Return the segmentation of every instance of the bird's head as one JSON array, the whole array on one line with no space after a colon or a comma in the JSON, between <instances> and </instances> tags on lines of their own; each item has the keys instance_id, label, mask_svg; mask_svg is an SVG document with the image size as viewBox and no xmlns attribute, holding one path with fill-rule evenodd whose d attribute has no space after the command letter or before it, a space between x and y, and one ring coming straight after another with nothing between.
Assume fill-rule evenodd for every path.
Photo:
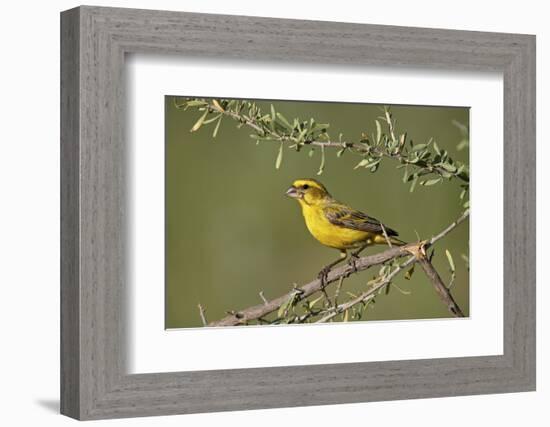
<instances>
[{"instance_id":1,"label":"bird's head","mask_svg":"<svg viewBox=\"0 0 550 427\"><path fill-rule=\"evenodd\" d=\"M308 205L317 204L331 197L326 188L319 182L313 179L299 179L294 181L291 187L286 191L286 195Z\"/></svg>"}]
</instances>

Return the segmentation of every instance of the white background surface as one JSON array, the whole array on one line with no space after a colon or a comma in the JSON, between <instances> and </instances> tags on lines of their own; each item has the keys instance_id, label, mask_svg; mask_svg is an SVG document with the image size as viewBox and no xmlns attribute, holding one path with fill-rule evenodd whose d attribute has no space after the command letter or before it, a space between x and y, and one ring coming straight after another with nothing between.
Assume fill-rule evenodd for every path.
<instances>
[{"instance_id":1,"label":"white background surface","mask_svg":"<svg viewBox=\"0 0 550 427\"><path fill-rule=\"evenodd\" d=\"M132 245L130 260L130 372L134 373L241 368L469 356L502 354L502 179L503 175L502 144L503 85L501 73L466 73L408 70L395 71L390 68L370 67L351 71L343 67L312 67L308 69L270 63L191 60L144 55L135 55L127 61L129 121L132 171L131 176L132 193L130 205ZM198 93L208 96L278 99L293 99L400 104L470 106L471 161L472 179L471 202L474 207L470 222L471 294L470 319L440 319L392 322L356 322L352 324L302 325L237 328L190 328L165 332L164 327L164 180L164 95ZM310 352L308 342L338 342L338 346L327 346L320 352ZM486 252L486 241L493 241L494 251ZM238 348L239 352L226 352L226 348ZM486 158L494 158L494 162L487 165ZM293 348L281 353L280 348Z\"/></svg>"},{"instance_id":2,"label":"white background surface","mask_svg":"<svg viewBox=\"0 0 550 427\"><path fill-rule=\"evenodd\" d=\"M59 113L59 11L77 5L74 1L34 2L6 3L3 8L1 85L2 151L0 158L0 191L2 203L0 211L0 282L3 292L0 312L2 328L2 377L0 419L3 425L65 426L75 422L58 415L59 303ZM542 120L550 115L547 77L550 73L550 36L544 2L526 0L522 2L471 1L466 0L448 5L438 1L418 1L393 0L391 4L342 0L337 2L297 1L262 2L254 0L189 0L184 4L180 1L112 1L95 3L105 5L250 15L493 31L537 33L538 77L538 233L538 392L314 407L108 421L103 424L126 426L170 425L205 426L260 426L303 425L327 426L355 424L462 427L471 423L489 423L500 426L545 426L549 423L550 377L547 360L550 342L548 309L541 303L550 297L548 274L542 268L548 251L542 243L548 236L548 225L541 220L549 217L547 192L550 173L543 161L550 153L549 145L541 143L549 138L548 127Z\"/></svg>"}]
</instances>

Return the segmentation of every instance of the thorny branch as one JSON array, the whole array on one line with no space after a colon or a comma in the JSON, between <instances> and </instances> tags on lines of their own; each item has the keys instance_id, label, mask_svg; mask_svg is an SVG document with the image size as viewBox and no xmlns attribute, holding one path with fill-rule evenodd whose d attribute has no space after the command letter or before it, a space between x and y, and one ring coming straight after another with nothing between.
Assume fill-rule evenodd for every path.
<instances>
[{"instance_id":1,"label":"thorny branch","mask_svg":"<svg viewBox=\"0 0 550 427\"><path fill-rule=\"evenodd\" d=\"M452 159L446 151L440 149L434 141L423 144L413 145L411 140L407 146L407 134L396 136L395 123L388 109L376 121L377 133L372 135L362 134L358 141L344 140L341 134L337 140L331 138L327 130L329 125L316 123L312 118L309 122L296 119L291 123L280 113L271 108L271 114L264 114L254 102L248 101L205 99L186 99L181 103L175 102L176 108L196 108L203 113L190 131L196 131L206 124L215 123L213 137L217 135L222 118L227 117L238 123L239 127L246 126L255 133L250 136L258 141L269 141L280 143L279 155L276 162L276 168L280 166L283 145L287 144L299 151L305 146L321 148L322 159L318 174L321 174L324 168L326 148L338 149L338 157L346 151L354 152L364 157L355 168L362 167L375 172L382 158L392 159L400 163L400 167L416 169L412 174L406 168L404 182L411 182L411 192L420 177L434 173L438 177L420 182L421 185L434 185L445 179L457 178L463 182L463 186L466 191L469 183L469 172L466 165ZM380 121L385 122L388 130L388 136L382 132Z\"/></svg>"},{"instance_id":2,"label":"thorny branch","mask_svg":"<svg viewBox=\"0 0 550 427\"><path fill-rule=\"evenodd\" d=\"M344 278L356 273L378 265L410 255L408 259L388 274L374 281L375 283L361 295L345 303L330 307L325 312L307 313L295 321L299 323L312 316L325 315L317 322L326 322L357 304L366 302L374 297L379 290L389 285L393 278L406 267L414 263L419 262L435 289L439 297L446 305L451 313L457 317L464 317L463 312L453 299L451 294L438 275L426 254L427 249L449 233L469 216L468 208L459 218L438 234L427 240L390 248L382 252L357 259L354 267L350 265L345 265L329 272L325 282L327 286ZM219 321L212 322L207 326L234 326L248 324L278 310L290 301L295 304L322 290L321 280L316 279L300 287L296 287L286 294L272 300L267 300L260 304L241 310L233 312Z\"/></svg>"}]
</instances>

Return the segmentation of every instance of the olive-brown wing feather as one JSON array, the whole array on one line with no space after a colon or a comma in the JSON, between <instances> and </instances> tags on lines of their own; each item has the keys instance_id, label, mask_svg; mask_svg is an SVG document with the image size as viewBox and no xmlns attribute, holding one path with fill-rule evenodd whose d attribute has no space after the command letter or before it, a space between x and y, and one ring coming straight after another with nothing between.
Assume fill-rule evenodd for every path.
<instances>
[{"instance_id":1,"label":"olive-brown wing feather","mask_svg":"<svg viewBox=\"0 0 550 427\"><path fill-rule=\"evenodd\" d=\"M379 234L383 234L382 226L380 221L362 212L341 204L333 204L324 208L324 213L326 217L332 224L346 228ZM388 236L398 236L398 232L384 225L384 228Z\"/></svg>"}]
</instances>

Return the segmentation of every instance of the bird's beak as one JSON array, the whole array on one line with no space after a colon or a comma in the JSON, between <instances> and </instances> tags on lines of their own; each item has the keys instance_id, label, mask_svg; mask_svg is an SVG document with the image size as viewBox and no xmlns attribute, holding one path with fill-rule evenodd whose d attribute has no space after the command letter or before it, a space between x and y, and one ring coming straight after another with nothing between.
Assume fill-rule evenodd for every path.
<instances>
[{"instance_id":1,"label":"bird's beak","mask_svg":"<svg viewBox=\"0 0 550 427\"><path fill-rule=\"evenodd\" d=\"M285 195L292 198L298 198L299 196L299 194L297 190L294 186L292 186L286 191Z\"/></svg>"}]
</instances>

